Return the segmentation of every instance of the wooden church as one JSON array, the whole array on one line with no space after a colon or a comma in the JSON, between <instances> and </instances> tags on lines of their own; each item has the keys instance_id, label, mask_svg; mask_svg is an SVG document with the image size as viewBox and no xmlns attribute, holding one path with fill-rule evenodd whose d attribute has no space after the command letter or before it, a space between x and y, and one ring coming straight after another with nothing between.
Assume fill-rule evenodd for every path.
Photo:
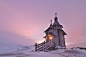
<instances>
[{"instance_id":1,"label":"wooden church","mask_svg":"<svg viewBox=\"0 0 86 57\"><path fill-rule=\"evenodd\" d=\"M41 51L47 50L60 49L65 49L66 48L65 41L65 37L63 36L67 35L62 28L64 27L61 25L60 24L58 21L57 13L55 13L54 23L53 24L51 19L51 23L49 27L44 31L46 35L46 36L43 37L47 40L42 43L38 44L36 42L35 46L35 50L38 51L38 50Z\"/></svg>"}]
</instances>

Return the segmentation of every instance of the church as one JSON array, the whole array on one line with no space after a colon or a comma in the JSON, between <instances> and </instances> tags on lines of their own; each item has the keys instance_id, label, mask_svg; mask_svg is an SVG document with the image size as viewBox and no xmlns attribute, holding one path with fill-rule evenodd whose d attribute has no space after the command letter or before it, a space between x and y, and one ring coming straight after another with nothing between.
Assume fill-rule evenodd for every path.
<instances>
[{"instance_id":1,"label":"church","mask_svg":"<svg viewBox=\"0 0 86 57\"><path fill-rule=\"evenodd\" d=\"M55 13L54 23L53 24L51 19L51 23L49 27L44 31L46 35L46 36L43 37L47 40L45 41L44 42L37 45L37 42L36 45L36 51L37 49L40 50L46 50L53 49L66 48L65 41L65 37L63 36L67 35L63 29L62 30L63 27L58 21L57 13Z\"/></svg>"}]
</instances>

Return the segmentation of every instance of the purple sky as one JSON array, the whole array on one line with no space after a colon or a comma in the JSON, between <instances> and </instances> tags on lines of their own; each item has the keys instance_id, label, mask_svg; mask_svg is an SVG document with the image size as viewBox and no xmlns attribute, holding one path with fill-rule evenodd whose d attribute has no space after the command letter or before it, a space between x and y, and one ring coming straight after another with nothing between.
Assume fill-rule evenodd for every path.
<instances>
[{"instance_id":1,"label":"purple sky","mask_svg":"<svg viewBox=\"0 0 86 57\"><path fill-rule=\"evenodd\" d=\"M66 42L67 46L67 47L71 47L78 46L86 47L86 0L0 0L0 43L13 44L30 45L34 44L35 42L39 42L43 41L43 37L45 36L44 31L47 27L48 29L49 23L50 25L50 20L51 20L55 21L54 20L55 13L57 13L59 19L58 20L61 25L63 25L64 29L63 27L64 31L68 34L65 37Z\"/></svg>"}]
</instances>

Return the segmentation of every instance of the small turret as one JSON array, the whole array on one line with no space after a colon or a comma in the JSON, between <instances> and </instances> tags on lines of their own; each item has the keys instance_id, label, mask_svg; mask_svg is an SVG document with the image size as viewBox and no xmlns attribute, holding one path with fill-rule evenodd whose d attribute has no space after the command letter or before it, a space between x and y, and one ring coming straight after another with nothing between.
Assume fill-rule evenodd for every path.
<instances>
[{"instance_id":1,"label":"small turret","mask_svg":"<svg viewBox=\"0 0 86 57\"><path fill-rule=\"evenodd\" d=\"M50 20L51 22L51 26L52 24L52 20Z\"/></svg>"},{"instance_id":2,"label":"small turret","mask_svg":"<svg viewBox=\"0 0 86 57\"><path fill-rule=\"evenodd\" d=\"M50 20L51 22L50 27L52 27L52 20Z\"/></svg>"}]
</instances>

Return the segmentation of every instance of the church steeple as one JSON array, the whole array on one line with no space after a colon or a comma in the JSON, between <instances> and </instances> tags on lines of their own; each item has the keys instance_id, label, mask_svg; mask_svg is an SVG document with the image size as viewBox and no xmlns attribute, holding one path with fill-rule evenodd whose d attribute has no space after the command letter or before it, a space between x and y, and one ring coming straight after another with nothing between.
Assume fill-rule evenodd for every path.
<instances>
[{"instance_id":1,"label":"church steeple","mask_svg":"<svg viewBox=\"0 0 86 57\"><path fill-rule=\"evenodd\" d=\"M57 14L56 12L55 15L53 26L54 25L60 25L58 21Z\"/></svg>"},{"instance_id":2,"label":"church steeple","mask_svg":"<svg viewBox=\"0 0 86 57\"><path fill-rule=\"evenodd\" d=\"M55 17L54 19L56 22L58 18L57 17L57 13L55 13Z\"/></svg>"}]
</instances>

